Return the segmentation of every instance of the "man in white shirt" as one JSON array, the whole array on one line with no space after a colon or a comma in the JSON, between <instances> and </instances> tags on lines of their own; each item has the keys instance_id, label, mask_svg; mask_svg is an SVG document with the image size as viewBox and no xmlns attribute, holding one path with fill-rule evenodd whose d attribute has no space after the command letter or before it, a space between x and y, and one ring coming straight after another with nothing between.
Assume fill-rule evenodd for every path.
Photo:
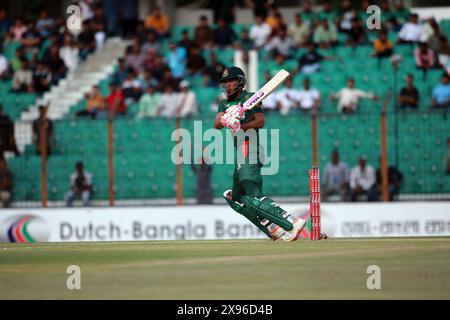
<instances>
[{"instance_id":1,"label":"man in white shirt","mask_svg":"<svg viewBox=\"0 0 450 320\"><path fill-rule=\"evenodd\" d=\"M180 82L180 91L181 91L178 95L178 100L179 100L177 113L179 117L187 117L192 116L197 114L197 100L196 95L189 87L189 82L185 80Z\"/></svg>"},{"instance_id":2,"label":"man in white shirt","mask_svg":"<svg viewBox=\"0 0 450 320\"><path fill-rule=\"evenodd\" d=\"M277 92L276 98L277 108L281 114L286 115L288 114L291 108L297 108L299 105L299 97L300 91L292 87L292 79L290 76L286 81L284 87Z\"/></svg>"},{"instance_id":3,"label":"man in white shirt","mask_svg":"<svg viewBox=\"0 0 450 320\"><path fill-rule=\"evenodd\" d=\"M64 61L64 63L69 70L71 72L75 70L79 63L79 51L78 47L74 44L71 34L66 34L64 37L64 44L65 45L60 48L59 53L60 58Z\"/></svg>"},{"instance_id":4,"label":"man in white shirt","mask_svg":"<svg viewBox=\"0 0 450 320\"><path fill-rule=\"evenodd\" d=\"M278 102L278 95L280 91L281 90L276 90L276 91L269 95L263 102L263 108L265 112L268 111L278 111L279 105L280 105Z\"/></svg>"},{"instance_id":5,"label":"man in white shirt","mask_svg":"<svg viewBox=\"0 0 450 320\"><path fill-rule=\"evenodd\" d=\"M320 107L320 94L318 90L314 88L311 88L309 78L305 78L304 81L304 86L302 90L299 90L298 96L297 96L299 103L299 108L302 110L309 110L314 108L317 109Z\"/></svg>"},{"instance_id":6,"label":"man in white shirt","mask_svg":"<svg viewBox=\"0 0 450 320\"><path fill-rule=\"evenodd\" d=\"M354 167L351 171L350 177L351 199L352 203L353 202L357 201L359 196L365 195L367 197L367 201L373 201L375 198L375 192L374 187L376 184L376 177L374 168L366 163L367 161L366 156L361 156L358 165Z\"/></svg>"},{"instance_id":7,"label":"man in white shirt","mask_svg":"<svg viewBox=\"0 0 450 320\"><path fill-rule=\"evenodd\" d=\"M167 118L171 118L176 117L177 113L178 104L179 102L178 93L174 91L174 88L170 85L169 85L164 88L164 92L161 96L158 107L157 114L158 116L162 116Z\"/></svg>"},{"instance_id":8,"label":"man in white shirt","mask_svg":"<svg viewBox=\"0 0 450 320\"><path fill-rule=\"evenodd\" d=\"M66 203L68 207L72 206L74 198L77 197L81 197L84 206L89 206L89 201L91 196L92 190L92 174L88 172L84 171L84 164L80 161L76 163L76 172L70 176L70 185L71 189L66 195Z\"/></svg>"},{"instance_id":9,"label":"man in white shirt","mask_svg":"<svg viewBox=\"0 0 450 320\"><path fill-rule=\"evenodd\" d=\"M410 21L405 23L401 29L398 35L398 42L401 43L415 43L420 41L422 33L422 30L423 26L418 21L418 15L413 13L410 17Z\"/></svg>"},{"instance_id":10,"label":"man in white shirt","mask_svg":"<svg viewBox=\"0 0 450 320\"><path fill-rule=\"evenodd\" d=\"M335 94L330 95L331 101L337 98L339 99L337 109L341 112L350 113L354 112L357 108L358 102L360 98L380 99L371 92L366 92L362 90L354 88L355 82L351 77L348 81L348 87L343 88Z\"/></svg>"},{"instance_id":11,"label":"man in white shirt","mask_svg":"<svg viewBox=\"0 0 450 320\"><path fill-rule=\"evenodd\" d=\"M264 18L262 16L258 15L255 18L256 24L251 27L250 30L250 37L254 42L255 47L259 48L263 47L266 43L271 33L271 29L269 25L268 24L264 22Z\"/></svg>"}]
</instances>

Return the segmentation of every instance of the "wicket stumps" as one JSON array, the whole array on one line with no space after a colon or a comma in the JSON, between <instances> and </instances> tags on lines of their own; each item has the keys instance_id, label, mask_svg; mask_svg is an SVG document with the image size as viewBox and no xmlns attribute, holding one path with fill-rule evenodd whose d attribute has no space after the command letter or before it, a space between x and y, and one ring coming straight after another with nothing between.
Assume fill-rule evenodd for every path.
<instances>
[{"instance_id":1,"label":"wicket stumps","mask_svg":"<svg viewBox=\"0 0 450 320\"><path fill-rule=\"evenodd\" d=\"M314 166L309 169L309 177L310 199L310 217L311 225L310 236L310 240L318 240L322 238L321 233L321 224L320 201L320 172L318 167Z\"/></svg>"}]
</instances>

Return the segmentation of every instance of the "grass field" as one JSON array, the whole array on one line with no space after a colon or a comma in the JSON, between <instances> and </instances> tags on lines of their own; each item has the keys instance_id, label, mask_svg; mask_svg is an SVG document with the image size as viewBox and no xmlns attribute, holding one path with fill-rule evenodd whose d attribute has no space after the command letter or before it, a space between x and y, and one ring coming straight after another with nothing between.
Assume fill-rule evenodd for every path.
<instances>
[{"instance_id":1,"label":"grass field","mask_svg":"<svg viewBox=\"0 0 450 320\"><path fill-rule=\"evenodd\" d=\"M450 299L450 238L384 238L380 239L337 239L318 241L300 241L288 243L259 240L249 241L183 241L161 242L82 243L0 244L0 299L320 299ZM69 265L78 265L81 269L81 290L67 290L66 285L66 270ZM381 269L381 290L368 290L365 284L369 276L366 272L368 265L378 265Z\"/></svg>"}]
</instances>

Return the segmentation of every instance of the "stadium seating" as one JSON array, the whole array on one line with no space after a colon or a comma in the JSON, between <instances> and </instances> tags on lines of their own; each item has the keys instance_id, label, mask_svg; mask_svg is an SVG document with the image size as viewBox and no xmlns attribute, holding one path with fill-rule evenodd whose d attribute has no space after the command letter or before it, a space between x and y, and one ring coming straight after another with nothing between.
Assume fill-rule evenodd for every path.
<instances>
[{"instance_id":1,"label":"stadium seating","mask_svg":"<svg viewBox=\"0 0 450 320\"><path fill-rule=\"evenodd\" d=\"M312 85L322 93L322 105L318 119L319 158L322 168L329 160L333 148L339 148L342 160L353 166L361 154L366 155L370 164L377 168L380 152L380 112L383 103L363 100L356 114L348 116L336 113L336 104L328 100L329 92L335 92L344 86L349 77L356 78L356 87L373 91L382 98L394 86L394 75L392 66L388 60L380 61L370 56L373 47L366 45L353 49L342 45L322 53L334 59L324 61L321 72L310 76ZM450 176L444 174L444 158L447 152L446 140L450 135L450 121L447 115L441 112L429 113L432 87L439 82L441 71L432 69L425 79L415 67L413 55L414 47L409 45L396 45L395 52L404 56L399 66L396 86L397 90L404 86L405 74L412 73L415 77L415 84L420 92L420 110L393 114L394 99L392 99L387 118L388 128L388 162L393 165L398 156L398 166L405 178L401 193L450 193ZM128 115L114 121L114 171L116 199L129 199L174 198L176 193L176 166L170 160L174 142L169 143L175 124L174 119L134 119L138 109L137 102L128 107ZM94 199L108 199L107 123L105 119L75 118L73 114L85 108L86 101L82 100L72 107L67 117L55 122L56 146L49 160L48 188L50 200L62 200L69 187L69 175L73 172L76 161L83 160L87 171L94 173ZM307 173L311 163L311 121L309 115L293 112L287 116L272 113L267 117L266 128L279 128L280 164L279 174L265 177L264 192L275 196L308 195ZM40 158L35 155L34 146L27 146L24 156L9 159L9 165L14 177L14 200L38 200L40 196ZM203 130L208 129L207 123L212 123L218 88L201 86L201 77L191 77L190 81L199 103L200 119L204 120ZM7 113L17 120L22 110L34 102L35 94L8 94L11 83L2 81L0 85L1 98ZM211 179L214 196L219 197L225 188L231 188L233 165L214 165ZM183 197L195 197L195 177L189 165L182 165ZM267 62L264 51L260 56L259 78L262 84L264 71L278 67L272 62ZM233 49L217 50L219 61L229 66L233 60ZM177 26L172 29L172 37L178 41L182 30L187 29L192 33L193 27ZM296 68L298 58L305 50L298 50L294 55L295 59L286 60L286 65L291 69ZM99 83L102 94L108 95L109 78ZM193 131L193 119L183 119L181 127ZM447 35L450 30L450 21L444 21L440 24ZM295 76L293 85L301 87L304 76ZM15 50L12 44L4 50L10 56ZM238 34L246 25L234 25L235 30ZM205 51L205 59L210 59Z\"/></svg>"}]
</instances>

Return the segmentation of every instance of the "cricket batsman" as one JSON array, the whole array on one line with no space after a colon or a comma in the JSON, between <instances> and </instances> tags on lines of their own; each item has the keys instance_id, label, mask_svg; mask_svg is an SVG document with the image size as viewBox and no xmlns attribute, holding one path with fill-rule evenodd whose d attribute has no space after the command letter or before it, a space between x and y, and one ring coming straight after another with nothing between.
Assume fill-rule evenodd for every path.
<instances>
[{"instance_id":1,"label":"cricket batsman","mask_svg":"<svg viewBox=\"0 0 450 320\"><path fill-rule=\"evenodd\" d=\"M226 190L223 195L225 199L232 209L243 215L269 237L273 240L282 239L286 241L296 241L306 224L305 220L294 216L285 211L273 200L263 195L261 170L262 164L259 160L259 134L258 130L264 126L265 118L261 103L250 109L244 109L243 103L254 94L244 90L246 79L245 74L240 68L233 66L224 70L219 81L220 87L226 98L219 104L218 111L213 124L216 129L229 128L233 133L237 133L241 130L244 132L251 129L255 129L257 145L255 149L248 146L252 142L245 138L239 146L236 137L234 142L235 154L235 170L234 168L232 190ZM237 164L236 156L237 152L241 152L245 161ZM251 150L255 150L258 154L253 158L258 160L250 162Z\"/></svg>"}]
</instances>

